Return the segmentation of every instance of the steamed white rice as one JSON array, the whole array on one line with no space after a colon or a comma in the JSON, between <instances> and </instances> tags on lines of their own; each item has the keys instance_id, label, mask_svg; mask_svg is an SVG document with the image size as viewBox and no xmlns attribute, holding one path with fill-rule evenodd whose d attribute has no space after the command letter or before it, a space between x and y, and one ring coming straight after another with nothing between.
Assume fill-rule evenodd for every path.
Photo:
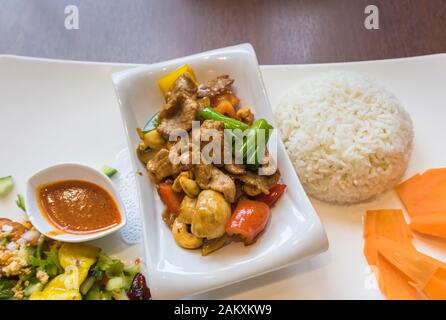
<instances>
[{"instance_id":1,"label":"steamed white rice","mask_svg":"<svg viewBox=\"0 0 446 320\"><path fill-rule=\"evenodd\" d=\"M323 201L341 204L352 204L367 200L395 186L406 169L412 148L413 130L411 119L394 95L358 74L349 72L337 72L307 79L285 95L275 110L275 120L288 153L307 193Z\"/></svg>"}]
</instances>

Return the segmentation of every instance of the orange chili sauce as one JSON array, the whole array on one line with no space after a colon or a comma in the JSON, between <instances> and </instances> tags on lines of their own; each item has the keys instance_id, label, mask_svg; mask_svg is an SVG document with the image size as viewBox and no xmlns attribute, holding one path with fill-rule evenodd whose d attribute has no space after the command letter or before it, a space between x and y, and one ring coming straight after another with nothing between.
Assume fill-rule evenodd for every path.
<instances>
[{"instance_id":1,"label":"orange chili sauce","mask_svg":"<svg viewBox=\"0 0 446 320\"><path fill-rule=\"evenodd\" d=\"M121 221L121 214L115 201L111 195L101 187L93 183L80 180L64 180L44 185L39 188L36 195L39 204L39 208L50 223L60 230L69 233L80 234L93 233L108 229L118 225Z\"/></svg>"}]
</instances>

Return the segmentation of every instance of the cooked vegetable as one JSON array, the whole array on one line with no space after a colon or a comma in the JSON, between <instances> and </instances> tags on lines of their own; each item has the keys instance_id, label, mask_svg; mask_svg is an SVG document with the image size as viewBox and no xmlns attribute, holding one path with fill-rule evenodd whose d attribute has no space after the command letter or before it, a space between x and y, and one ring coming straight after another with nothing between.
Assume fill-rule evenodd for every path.
<instances>
[{"instance_id":1,"label":"cooked vegetable","mask_svg":"<svg viewBox=\"0 0 446 320\"><path fill-rule=\"evenodd\" d=\"M212 120L221 121L224 125L226 130L227 129L238 129L242 131L246 130L250 127L248 125L240 121L226 116L217 111L212 108L208 107L209 108L205 108L200 111L200 117L205 120Z\"/></svg>"},{"instance_id":2,"label":"cooked vegetable","mask_svg":"<svg viewBox=\"0 0 446 320\"><path fill-rule=\"evenodd\" d=\"M245 161L245 163L257 166L261 164L260 162L259 155L263 156L263 153L273 128L265 119L259 119L254 122L251 127L240 121L226 116L211 108L205 108L200 111L200 117L206 120L215 120L220 121L224 124L225 128L233 130L238 129L242 131L250 130L245 136L241 150L234 150L234 153L239 155L242 154ZM259 139L260 132L265 132L264 139L260 140Z\"/></svg>"},{"instance_id":3,"label":"cooked vegetable","mask_svg":"<svg viewBox=\"0 0 446 320\"><path fill-rule=\"evenodd\" d=\"M201 252L203 257L204 256L208 255L213 252L214 252L223 247L226 243L228 239L228 235L225 233L224 235L219 238L217 238L210 240L205 240L203 244Z\"/></svg>"},{"instance_id":4,"label":"cooked vegetable","mask_svg":"<svg viewBox=\"0 0 446 320\"><path fill-rule=\"evenodd\" d=\"M256 201L260 201L265 203L271 208L283 194L285 192L287 185L285 184L278 183L269 190L269 194L263 194L263 193L259 195L254 198Z\"/></svg>"},{"instance_id":5,"label":"cooked vegetable","mask_svg":"<svg viewBox=\"0 0 446 320\"><path fill-rule=\"evenodd\" d=\"M235 118L236 116L236 112L234 106L227 100L221 100L216 106L214 109L220 113L224 115L226 115L232 118Z\"/></svg>"},{"instance_id":6,"label":"cooked vegetable","mask_svg":"<svg viewBox=\"0 0 446 320\"><path fill-rule=\"evenodd\" d=\"M257 166L261 164L261 160L264 154L264 151L268 142L271 133L273 128L265 119L259 119L254 122L250 128L245 141L243 145L243 154L247 164ZM259 138L263 136L263 139Z\"/></svg>"},{"instance_id":7,"label":"cooked vegetable","mask_svg":"<svg viewBox=\"0 0 446 320\"><path fill-rule=\"evenodd\" d=\"M127 294L130 300L150 300L151 296L149 288L147 287L145 277L140 273L138 273L134 278L131 285L130 289Z\"/></svg>"},{"instance_id":8,"label":"cooked vegetable","mask_svg":"<svg viewBox=\"0 0 446 320\"><path fill-rule=\"evenodd\" d=\"M194 72L190 66L186 64L164 76L158 80L158 84L160 88L164 95L166 95L180 75L185 74L187 74L196 84L197 82Z\"/></svg>"},{"instance_id":9,"label":"cooked vegetable","mask_svg":"<svg viewBox=\"0 0 446 320\"><path fill-rule=\"evenodd\" d=\"M102 172L110 178L114 176L118 171L118 170L114 168L107 165L103 165L102 168Z\"/></svg>"},{"instance_id":10,"label":"cooked vegetable","mask_svg":"<svg viewBox=\"0 0 446 320\"><path fill-rule=\"evenodd\" d=\"M213 239L221 237L225 232L225 226L231 215L231 208L229 203L225 199L221 193L211 190L202 190L198 196L196 206L196 210L192 217L191 231L195 236L202 238Z\"/></svg>"},{"instance_id":11,"label":"cooked vegetable","mask_svg":"<svg viewBox=\"0 0 446 320\"><path fill-rule=\"evenodd\" d=\"M7 195L12 189L14 184L12 176L8 176L0 178L0 197Z\"/></svg>"},{"instance_id":12,"label":"cooked vegetable","mask_svg":"<svg viewBox=\"0 0 446 320\"><path fill-rule=\"evenodd\" d=\"M147 149L149 148L153 150L158 150L162 148L165 144L166 143L162 136L159 134L157 130L153 130L143 134L142 141L140 145L139 144L139 149L142 151Z\"/></svg>"},{"instance_id":13,"label":"cooked vegetable","mask_svg":"<svg viewBox=\"0 0 446 320\"><path fill-rule=\"evenodd\" d=\"M239 105L240 101L232 92L227 92L214 97L211 101L211 105L212 107L216 107L221 101L227 101L235 108Z\"/></svg>"},{"instance_id":14,"label":"cooked vegetable","mask_svg":"<svg viewBox=\"0 0 446 320\"><path fill-rule=\"evenodd\" d=\"M196 236L188 231L187 225L178 221L178 219L176 219L173 224L172 229L172 233L175 240L178 245L186 249L194 249L198 248L202 245L203 241L203 239L199 237Z\"/></svg>"},{"instance_id":15,"label":"cooked vegetable","mask_svg":"<svg viewBox=\"0 0 446 320\"><path fill-rule=\"evenodd\" d=\"M158 119L159 111L152 116L144 126L140 133L144 134L150 132L156 129L159 125L159 117ZM140 135L141 137L141 134Z\"/></svg>"},{"instance_id":16,"label":"cooked vegetable","mask_svg":"<svg viewBox=\"0 0 446 320\"><path fill-rule=\"evenodd\" d=\"M159 186L159 192L161 199L170 211L171 212L177 215L179 214L180 210L181 203L183 196L179 193L175 192L172 187L172 184L165 183L161 183Z\"/></svg>"},{"instance_id":17,"label":"cooked vegetable","mask_svg":"<svg viewBox=\"0 0 446 320\"><path fill-rule=\"evenodd\" d=\"M23 194L17 194L16 205L25 212L26 212L25 202Z\"/></svg>"},{"instance_id":18,"label":"cooked vegetable","mask_svg":"<svg viewBox=\"0 0 446 320\"><path fill-rule=\"evenodd\" d=\"M231 236L236 236L242 239L246 245L253 243L258 234L263 231L270 217L270 211L268 206L264 202L249 200L240 200L226 227L226 232Z\"/></svg>"}]
</instances>

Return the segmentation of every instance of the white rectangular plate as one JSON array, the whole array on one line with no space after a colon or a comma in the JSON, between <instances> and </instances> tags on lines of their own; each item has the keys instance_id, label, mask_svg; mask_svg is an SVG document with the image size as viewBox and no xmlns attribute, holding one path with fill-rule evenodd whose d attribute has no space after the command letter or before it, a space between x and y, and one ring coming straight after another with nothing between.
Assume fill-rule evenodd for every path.
<instances>
[{"instance_id":1,"label":"white rectangular plate","mask_svg":"<svg viewBox=\"0 0 446 320\"><path fill-rule=\"evenodd\" d=\"M288 187L286 193L272 210L270 222L261 237L252 246L245 246L241 243L233 243L206 257L201 256L199 249L194 251L182 249L176 244L170 231L162 220L162 214L164 207L157 194L155 186L148 178L144 167L137 158L135 152L140 140L136 133L136 129L143 126L151 116L160 110L165 102L157 83L159 78L186 63L190 65L201 83L210 80L221 74L229 74L235 81L234 86L243 106L251 106L257 118L264 118L272 123L273 119L254 51L249 44L215 50L174 60L140 67L114 74L113 78L120 106L134 169L144 173L137 181L144 232L144 242L148 275L152 296L159 299L172 299L207 291L281 268L326 250L328 245L326 236L318 217L300 184L282 144L278 144L278 166L281 171L283 181Z\"/></svg>"},{"instance_id":2,"label":"white rectangular plate","mask_svg":"<svg viewBox=\"0 0 446 320\"><path fill-rule=\"evenodd\" d=\"M56 162L77 161L99 168L103 164L112 162L116 154L126 146L116 98L110 77L112 73L130 68L136 65L49 60L0 55L0 134L1 138L0 176L12 174L15 180L15 187L12 193L5 198L0 198L0 216L20 220L26 217L14 204L16 192L23 192L27 178L40 169ZM403 208L393 191L370 203L348 207L331 206L312 200L327 232L330 243L329 251L293 266L200 295L193 297L208 299L378 299L382 297L367 266L362 250L362 218L365 210L377 208ZM415 125L415 149L406 176L437 166L446 166L446 150L441 146L446 137L444 122L446 116L444 83L446 83L446 54L411 58L379 61L310 65L260 66L272 107L276 105L281 95L297 81L316 73L337 69L357 71L373 78L397 95L411 115ZM117 234L96 242L108 252L128 260L140 255L142 251L139 245L127 246ZM417 237L416 246L421 250L441 260L446 262L446 245L442 242Z\"/></svg>"}]
</instances>

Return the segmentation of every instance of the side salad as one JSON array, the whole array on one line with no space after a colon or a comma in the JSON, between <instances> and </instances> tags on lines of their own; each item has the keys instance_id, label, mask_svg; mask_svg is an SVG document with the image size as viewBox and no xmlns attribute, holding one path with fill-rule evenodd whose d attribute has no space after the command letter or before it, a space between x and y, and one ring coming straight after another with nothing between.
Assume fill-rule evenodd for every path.
<instances>
[{"instance_id":1,"label":"side salad","mask_svg":"<svg viewBox=\"0 0 446 320\"><path fill-rule=\"evenodd\" d=\"M0 218L0 299L35 300L150 300L150 293L144 277L140 272L140 263L139 259L127 265L120 260L112 258L95 246L81 243L63 243L48 238L41 234L27 221L20 223L8 219Z\"/></svg>"}]
</instances>

